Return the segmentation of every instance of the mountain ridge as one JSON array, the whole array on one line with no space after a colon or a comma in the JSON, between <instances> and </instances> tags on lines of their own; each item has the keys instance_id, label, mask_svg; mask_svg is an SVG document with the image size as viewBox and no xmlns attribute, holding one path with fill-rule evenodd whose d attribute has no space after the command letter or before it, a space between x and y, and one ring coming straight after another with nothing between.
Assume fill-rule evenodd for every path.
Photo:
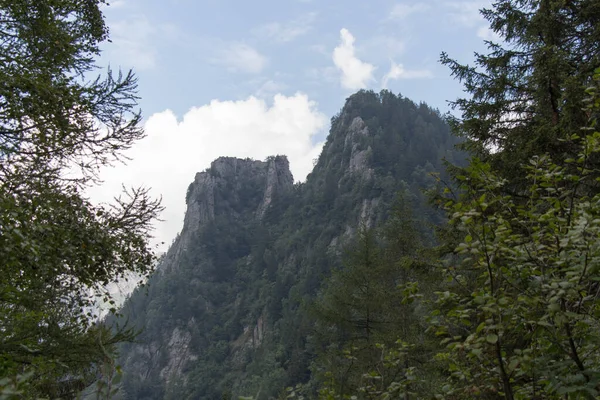
<instances>
[{"instance_id":1,"label":"mountain ridge","mask_svg":"<svg viewBox=\"0 0 600 400\"><path fill-rule=\"evenodd\" d=\"M133 399L188 398L208 399L261 393L260 398L268 398L284 387L310 379L311 352L307 341L312 321L304 309L334 267L340 266L340 253L360 225L376 226L384 220L397 192L407 193L413 206L420 209L427 223L435 223L438 216L426 206L421 190L436 183L428 174L442 171L440 158L444 155L454 160L461 155L452 149L456 141L437 111L386 91L379 93L361 91L349 97L342 111L333 118L330 134L314 168L304 183L294 184L286 156L273 156L264 161L220 157L206 170L197 174L186 195L188 208L182 230L161 262L160 273L152 277L146 296L138 289L122 309L137 328L144 329L137 343L123 346L121 359L125 373L123 387L124 397Z\"/></svg>"}]
</instances>

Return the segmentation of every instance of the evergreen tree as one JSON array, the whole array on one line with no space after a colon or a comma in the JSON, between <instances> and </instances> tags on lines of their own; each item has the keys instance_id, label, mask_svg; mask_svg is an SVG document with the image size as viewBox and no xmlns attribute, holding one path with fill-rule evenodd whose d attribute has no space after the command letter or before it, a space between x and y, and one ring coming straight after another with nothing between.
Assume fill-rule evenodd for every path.
<instances>
[{"instance_id":1,"label":"evergreen tree","mask_svg":"<svg viewBox=\"0 0 600 400\"><path fill-rule=\"evenodd\" d=\"M422 235L415 227L416 223L403 193L397 200L385 225L378 230L364 228L359 232L355 245L346 258L343 268L333 272L316 302L317 330L314 339L321 345L318 360L313 366L316 379L321 381L321 395L337 398L346 395L363 393L368 399L386 395L407 397L416 391L432 393L430 384L436 379L432 369L422 368L432 355L435 344L425 335L426 327L421 300L423 296L419 288L422 283L428 289L434 280L435 272L425 253ZM423 374L427 374L430 382L426 383Z\"/></svg>"},{"instance_id":2,"label":"evergreen tree","mask_svg":"<svg viewBox=\"0 0 600 400\"><path fill-rule=\"evenodd\" d=\"M584 89L590 84L594 70L600 66L600 4L595 0L564 1L560 0L500 0L495 2L492 9L483 10L483 14L490 23L491 29L501 37L503 44L487 42L490 53L476 55L475 66L461 65L443 52L441 60L464 85L471 97L456 100L451 104L462 113L462 117L453 121L455 133L468 139L465 146L484 160L489 160L494 168L513 181L512 186L516 184L521 173L520 164L525 163L533 156L548 153L557 161L573 156L578 148L569 146L562 141L584 127L587 120L583 99Z\"/></svg>"},{"instance_id":3,"label":"evergreen tree","mask_svg":"<svg viewBox=\"0 0 600 400\"><path fill-rule=\"evenodd\" d=\"M596 85L574 98L580 98L581 115L586 117L585 129L560 124L560 116L538 132L533 124L544 111L537 110L528 127L533 144L538 133L550 130L558 141L544 152L532 145L533 155L527 164L520 165L519 192L514 194L515 179L505 179L507 169L474 158L457 178L462 194L446 203L451 225L460 238L455 250L462 258L460 263L450 262L446 271L449 284L439 292L438 309L432 320L437 326L437 334L444 336L448 351L439 354L437 358L447 361L450 374L449 384L442 389L446 398L479 397L483 398L530 399L597 398L600 394L599 326L600 322L598 287L598 217L599 208L597 157L600 150L598 125L600 69L596 69ZM582 1L581 7L592 6Z\"/></svg>"},{"instance_id":4,"label":"evergreen tree","mask_svg":"<svg viewBox=\"0 0 600 400\"><path fill-rule=\"evenodd\" d=\"M400 304L399 295L396 290L394 280L383 262L380 248L374 232L363 227L359 233L353 251L348 253L342 269L334 271L316 305L315 309L320 323L318 343L322 346L321 364L329 374L333 374L337 387L337 392L341 394L352 393L360 382L360 377L365 370L369 370L377 360L375 344L383 340L382 335L393 321L388 309L395 304Z\"/></svg>"},{"instance_id":5,"label":"evergreen tree","mask_svg":"<svg viewBox=\"0 0 600 400\"><path fill-rule=\"evenodd\" d=\"M432 321L448 347L437 358L447 362L450 383L442 388L440 396L451 399L467 397L521 399L598 398L598 319L597 276L593 265L597 256L596 216L598 163L597 133L585 134L584 129L596 128L597 105L589 108L585 88L592 84L595 70L600 66L600 5L597 1L503 0L495 2L492 9L482 12L505 43L501 45L488 42L489 55L477 55L475 67L461 65L442 53L442 60L463 83L472 97L452 103L462 112L462 118L453 120L455 133L467 138L466 146L474 156L466 170L451 169L461 189L445 205L451 222L443 241L447 249L454 249L455 256L446 260L447 283L439 290L438 309L432 315Z\"/></svg>"},{"instance_id":6,"label":"evergreen tree","mask_svg":"<svg viewBox=\"0 0 600 400\"><path fill-rule=\"evenodd\" d=\"M0 0L0 110L0 310L0 377L15 377L27 369L32 373L27 396L72 398L83 387L99 377L99 366L110 358L113 344L132 336L127 332L114 333L96 322L94 292L113 304L105 285L131 273L147 275L153 267L153 253L149 243L149 226L160 210L159 203L151 199L145 189L128 190L110 206L95 206L83 194L86 187L94 183L98 167L122 159L122 152L144 136L140 114L136 109L136 80L132 73L113 75L89 81L84 79L96 69L93 61L108 33L101 11L103 0Z\"/></svg>"}]
</instances>

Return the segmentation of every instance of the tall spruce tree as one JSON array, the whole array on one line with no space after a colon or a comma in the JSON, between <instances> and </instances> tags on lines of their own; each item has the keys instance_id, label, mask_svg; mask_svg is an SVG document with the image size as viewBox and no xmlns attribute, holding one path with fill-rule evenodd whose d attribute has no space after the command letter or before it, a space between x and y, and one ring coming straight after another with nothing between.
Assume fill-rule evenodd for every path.
<instances>
[{"instance_id":1,"label":"tall spruce tree","mask_svg":"<svg viewBox=\"0 0 600 400\"><path fill-rule=\"evenodd\" d=\"M464 84L471 97L453 103L462 113L462 118L453 120L455 132L468 140L465 145L474 155L469 167L454 174L461 189L459 197L446 202L451 227L459 240L455 250L461 261L454 259L447 264L448 284L439 292L438 309L431 317L448 346L448 352L439 353L438 359L448 361L449 384L441 389L443 398L464 398L468 397L518 399L598 398L598 323L597 270L593 266L597 257L598 145L597 132L589 135L584 130L597 127L593 117L599 111L588 102L597 103L597 93L584 90L594 82L594 72L600 65L600 5L597 1L505 0L495 2L492 9L483 11L492 28L504 40L503 44L488 43L490 54L477 56L475 67L460 65L443 53L442 60Z\"/></svg>"},{"instance_id":2,"label":"tall spruce tree","mask_svg":"<svg viewBox=\"0 0 600 400\"><path fill-rule=\"evenodd\" d=\"M562 141L585 126L588 117L583 109L584 89L590 84L594 70L600 66L600 3L595 0L499 0L494 3L492 9L482 11L492 30L499 35L503 43L487 42L489 54L476 54L475 66L462 65L443 52L441 60L464 85L471 97L455 100L451 104L462 113L461 119L453 119L454 131L467 139L466 147L490 163L508 177L516 179L521 172L519 166L535 154L550 153L557 161L573 155L576 147L568 146Z\"/></svg>"},{"instance_id":3,"label":"tall spruce tree","mask_svg":"<svg viewBox=\"0 0 600 400\"><path fill-rule=\"evenodd\" d=\"M407 400L415 391L431 393L429 384L425 382L424 373L432 382L435 377L434 372L423 367L433 353L431 343L425 335L426 326L421 301L420 284L430 287L435 271L425 252L423 235L416 227L417 222L410 211L407 193L403 193L396 201L384 226L377 230L363 228L359 233L352 250L347 255L343 268L334 271L315 303L317 326L313 340L318 346L318 357L313 366L315 377L322 385L321 396L336 398L361 393L360 398L375 398L400 395Z\"/></svg>"},{"instance_id":4,"label":"tall spruce tree","mask_svg":"<svg viewBox=\"0 0 600 400\"><path fill-rule=\"evenodd\" d=\"M486 163L474 159L459 179L462 194L459 200L450 200L446 205L451 217L450 224L463 236L455 250L463 260L449 263L446 272L449 282L439 293L438 309L431 319L447 345L447 351L439 353L438 359L448 361L449 383L442 388L443 397L449 399L473 398L538 399L591 399L600 397L600 284L600 194L582 196L580 188L590 183L597 186L594 158L600 153L600 135L597 118L587 122L592 131L581 135L577 157L564 162L556 162L547 154L533 157L528 164L521 167L525 184L518 195L506 194L505 186L511 183L500 176ZM599 90L589 90L591 97L590 115L597 115L600 105ZM600 84L600 68L596 77Z\"/></svg>"},{"instance_id":5,"label":"tall spruce tree","mask_svg":"<svg viewBox=\"0 0 600 400\"><path fill-rule=\"evenodd\" d=\"M400 300L390 268L383 262L381 248L373 230L363 228L358 234L352 250L348 252L345 258L344 267L333 272L314 307L318 322L315 334L315 340L320 356L314 371L327 371L334 379L337 393L344 394L352 393L358 387L362 373L372 367L377 362L376 343L383 341L383 335L395 321L389 310L394 304L399 305Z\"/></svg>"}]
</instances>

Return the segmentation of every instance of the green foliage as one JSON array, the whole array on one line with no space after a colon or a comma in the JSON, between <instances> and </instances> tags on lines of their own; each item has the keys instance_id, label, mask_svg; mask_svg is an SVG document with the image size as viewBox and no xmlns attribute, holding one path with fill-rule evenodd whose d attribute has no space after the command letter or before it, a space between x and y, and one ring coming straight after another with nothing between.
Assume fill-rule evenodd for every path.
<instances>
[{"instance_id":1,"label":"green foliage","mask_svg":"<svg viewBox=\"0 0 600 400\"><path fill-rule=\"evenodd\" d=\"M598 195L598 116L600 104L596 87L588 88L589 101L583 93L600 61L597 49L600 9L595 2L517 1L497 1L492 10L483 11L493 29L505 39L508 50L489 42L490 55L477 55L477 67L462 66L442 54L442 60L465 85L472 97L454 102L463 113L463 119L452 119L455 132L468 140L464 146L476 155L465 169L451 165L450 172L460 187L442 203L451 221L441 232L442 248L454 251L442 258L446 281L432 282L419 277L417 286L438 291L431 309L426 301L420 301L421 318L428 316L429 332L438 335L444 348L427 361L444 367L448 382L430 391L413 389L420 383L436 377L435 369L426 372L422 381L410 362L417 350L404 336L398 351L378 357L396 366L404 362L406 379L394 379L395 386L385 383L387 373L381 364L365 362L358 346L339 347L335 340L324 357L331 371L325 374L319 396L324 399L409 397L451 399L476 398L531 399L598 398L600 387L598 281L597 275L600 199ZM334 369L340 365L344 373L356 366L365 373L348 377ZM352 299L352 282L347 283L345 292L339 291L339 299ZM368 115L376 118L371 103L360 100ZM414 285L405 285L403 294L420 294ZM324 321L341 326L333 310ZM342 311L349 302L339 301L332 309ZM354 387L348 389L347 377Z\"/></svg>"},{"instance_id":2,"label":"green foliage","mask_svg":"<svg viewBox=\"0 0 600 400\"><path fill-rule=\"evenodd\" d=\"M146 327L144 350L131 346L123 350L132 373L125 376L124 392L132 398L234 398L241 394L259 398L389 399L394 398L571 399L600 397L599 323L600 203L598 184L600 94L595 86L585 91L600 63L600 8L597 1L501 0L482 13L505 42L501 45L489 43L489 55L476 55L476 66L462 66L443 53L442 60L464 84L469 96L454 103L463 116L449 121L474 158L462 169L463 154L452 149L458 142L438 112L386 91L378 94L363 90L349 97L343 110L334 117L326 145L307 181L274 200L260 222L252 216L261 198L262 186L249 176L229 179L216 192L215 218L201 227L194 238L178 238L164 260L164 275L154 276L147 300L134 293L126 311L139 327ZM433 269L432 253L424 248L434 243L428 225L445 223L444 216L429 209L421 190L435 185L452 175L459 187L440 198L450 223L439 230L439 269ZM176 333L189 334L192 357L186 357L181 378L164 385L160 375L169 365L169 347ZM395 193L404 193L404 204L391 212ZM340 258L340 249L355 242L356 250ZM362 223L379 229L355 234ZM445 156L450 173L442 173Z\"/></svg>"},{"instance_id":3,"label":"green foliage","mask_svg":"<svg viewBox=\"0 0 600 400\"><path fill-rule=\"evenodd\" d=\"M448 350L437 355L440 360L447 362L451 376L444 394L447 398L463 398L469 396L493 397L499 395L508 399L522 399L597 398L600 394L600 329L599 266L600 258L600 195L587 195L595 192L600 178L594 161L600 149L600 134L597 130L597 120L592 117L590 133L572 135L564 146L578 150L576 157L557 162L548 155L533 157L528 165L523 166L523 189L518 195L508 194L505 189L509 182L502 178L486 163L474 159L459 179L463 193L459 199L447 201L446 207L452 218L450 222L463 237L455 250L462 256L462 263L448 265L446 290L439 293L438 311L433 318L437 334L445 338ZM592 97L587 110L591 116L597 115L599 104L597 89L591 88L587 91Z\"/></svg>"},{"instance_id":4,"label":"green foliage","mask_svg":"<svg viewBox=\"0 0 600 400\"><path fill-rule=\"evenodd\" d=\"M132 273L144 276L151 272L154 263L153 253L148 243L150 225L160 210L159 202L150 199L146 189L129 189L111 205L95 206L83 194L85 188L94 183L98 167L120 159L123 151L144 136L136 106L136 81L132 73L113 75L89 81L84 80L95 68L93 60L99 53L99 45L108 37L100 7L104 1L18 1L1 1L0 35L3 44L0 50L0 64L2 113L0 120L0 244L0 377L18 377L25 369L34 374L27 389L26 396L71 397L95 379L97 364L115 343L132 337L132 331L120 329L114 332L96 321L98 299L114 305L105 286Z\"/></svg>"},{"instance_id":5,"label":"green foliage","mask_svg":"<svg viewBox=\"0 0 600 400\"><path fill-rule=\"evenodd\" d=\"M105 358L98 369L99 377L95 384L95 394L96 400L104 399L109 400L114 399L119 391L119 385L122 379L122 371L120 367L115 364L115 359L110 353L105 353Z\"/></svg>"},{"instance_id":6,"label":"green foliage","mask_svg":"<svg viewBox=\"0 0 600 400\"><path fill-rule=\"evenodd\" d=\"M315 312L317 327L313 341L317 342L317 358L313 366L313 379L319 388L320 398L349 398L353 395L368 399L395 397L406 397L417 392L422 396L433 393L431 383L438 379L434 364L429 362L437 344L423 332L427 329L424 316L424 300L431 297L436 274L425 248L423 239L415 227L416 221L411 216L409 207L401 195L392 209L392 213L379 234L372 230L364 230L360 232L342 268L333 272L316 301Z\"/></svg>"},{"instance_id":7,"label":"green foliage","mask_svg":"<svg viewBox=\"0 0 600 400\"><path fill-rule=\"evenodd\" d=\"M27 372L22 374L18 374L10 377L3 377L0 381L0 400L9 400L18 399L22 398L26 391L28 391L32 376L35 373L31 370Z\"/></svg>"},{"instance_id":8,"label":"green foliage","mask_svg":"<svg viewBox=\"0 0 600 400\"><path fill-rule=\"evenodd\" d=\"M438 355L439 361L447 363L450 378L439 397L454 398L470 397L518 399L539 398L598 398L598 319L597 279L594 265L597 257L597 132L598 98L595 89L583 90L593 81L594 69L600 67L600 54L597 49L600 11L597 2L527 1L504 1L495 2L493 9L482 11L492 27L506 42L502 45L488 43L490 54L477 56L476 67L463 66L443 55L442 60L465 85L472 98L458 100L453 104L463 112L462 119L452 121L455 132L467 139L466 147L475 155L467 169L451 169L463 193L444 204L451 219L445 242L447 248L455 247L455 255L447 261L448 282L439 291L438 308L431 318L437 334L443 337L448 350Z\"/></svg>"},{"instance_id":9,"label":"green foliage","mask_svg":"<svg viewBox=\"0 0 600 400\"><path fill-rule=\"evenodd\" d=\"M475 65L462 65L442 53L442 63L449 66L453 75L462 82L469 97L457 100L452 103L462 113L461 120L455 119L453 124L454 132L467 139L467 148L480 158L491 163L495 171L510 179L510 186L517 186L522 172L520 165L528 162L531 157L548 153L557 164L577 152L564 140L585 126L587 118L584 108L584 89L590 84L595 68L600 67L600 53L597 47L600 37L600 8L595 0L568 2L560 0L495 1L493 6L482 14L490 23L490 28L502 38L502 44L487 42L489 54L475 54Z\"/></svg>"},{"instance_id":10,"label":"green foliage","mask_svg":"<svg viewBox=\"0 0 600 400\"><path fill-rule=\"evenodd\" d=\"M267 162L247 169L238 168L235 176L219 176L215 168L206 172L220 181L212 187L215 200L214 219L209 218L192 236L185 232L172 245L159 270L164 272L151 278L148 290L139 290L131 296L123 311L137 328L144 330L139 338L140 346L123 346L124 394L130 398L219 398L223 395L251 395L261 399L280 396L283 388L307 383L306 396L316 394L310 368L317 349L310 337L314 334L315 320L309 305L333 270L341 270L340 250L347 246L362 222L377 226L395 218L391 207L397 191L405 193L405 208L413 210L417 235L406 233L401 241L422 237L426 243L432 238L430 224L441 222L441 214L430 210L422 190L438 183L428 174L442 171L441 156L445 155L455 163L464 157L453 149L455 140L437 111L388 92L377 93L361 91L350 97L342 111L333 121L329 137L315 168L305 182L275 196L261 220L256 218L256 210L264 196ZM168 346L175 328L190 336L189 354L197 358L182 363L179 383L166 385L160 374L174 351ZM410 263L401 260L401 250L393 251L391 245L377 250L387 266L397 271ZM377 271L380 287L395 296L394 304L401 306L402 290L396 290L394 281L386 280L385 269ZM204 204L205 199L190 188L187 195L187 203ZM384 343L393 347L399 335L387 328ZM372 299L372 310L388 319L390 315L379 312L377 301ZM364 161L356 153L366 154ZM410 328L418 331L419 324Z\"/></svg>"},{"instance_id":11,"label":"green foliage","mask_svg":"<svg viewBox=\"0 0 600 400\"><path fill-rule=\"evenodd\" d=\"M393 346L387 347L378 343L377 348L380 352L380 357L368 372L364 372L356 381L357 386L352 393L344 395L339 392L339 384L335 379L333 373L327 373L325 382L319 390L318 398L330 400L341 399L379 399L402 398L406 399L416 395L415 388L425 382L421 379L415 366L409 366L414 346L398 340ZM347 358L351 360L355 357L348 351Z\"/></svg>"}]
</instances>

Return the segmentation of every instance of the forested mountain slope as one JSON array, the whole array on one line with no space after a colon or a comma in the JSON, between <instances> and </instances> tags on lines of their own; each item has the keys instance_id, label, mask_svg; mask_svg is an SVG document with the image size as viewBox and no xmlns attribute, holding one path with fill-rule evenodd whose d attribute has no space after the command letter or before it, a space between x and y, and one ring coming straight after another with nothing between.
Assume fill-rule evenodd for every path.
<instances>
[{"instance_id":1,"label":"forested mountain slope","mask_svg":"<svg viewBox=\"0 0 600 400\"><path fill-rule=\"evenodd\" d=\"M285 156L272 156L264 162L223 157L214 161L209 169L197 174L187 193L187 211L183 229L162 260L148 287L136 290L122 309L130 324L143 331L135 344L127 344L121 350L121 363L124 373L121 395L129 399L217 399L248 395L264 398L277 395L281 388L310 380L309 366L314 354L307 340L315 323L306 308L334 267L341 265L341 253L360 225L375 227L385 221L397 193L402 192L417 219L423 235L430 238L430 226L441 221L440 216L428 206L422 190L437 183L432 173L443 173L443 158L460 165L465 155L453 149L457 141L437 111L386 91L379 93L361 91L348 98L341 112L331 119L331 129L325 147L305 183L295 185Z\"/></svg>"}]
</instances>

